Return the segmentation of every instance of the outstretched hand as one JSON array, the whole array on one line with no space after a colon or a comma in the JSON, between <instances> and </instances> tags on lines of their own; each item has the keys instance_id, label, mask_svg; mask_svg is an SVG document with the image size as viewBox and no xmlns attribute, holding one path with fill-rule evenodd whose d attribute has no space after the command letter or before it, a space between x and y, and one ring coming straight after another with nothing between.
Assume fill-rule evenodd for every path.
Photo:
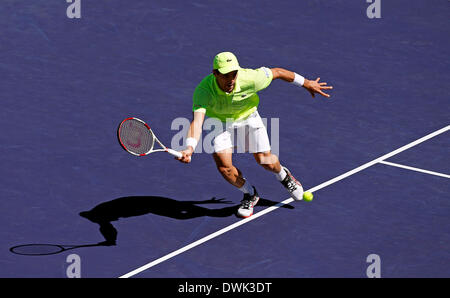
<instances>
[{"instance_id":1,"label":"outstretched hand","mask_svg":"<svg viewBox=\"0 0 450 298\"><path fill-rule=\"evenodd\" d=\"M326 90L333 89L333 87L326 84L328 83L324 82L320 82L319 84L320 77L314 81L305 79L305 81L303 87L309 91L313 98L315 95L317 93L325 97L329 98L331 96L330 95L323 92L322 90Z\"/></svg>"}]
</instances>

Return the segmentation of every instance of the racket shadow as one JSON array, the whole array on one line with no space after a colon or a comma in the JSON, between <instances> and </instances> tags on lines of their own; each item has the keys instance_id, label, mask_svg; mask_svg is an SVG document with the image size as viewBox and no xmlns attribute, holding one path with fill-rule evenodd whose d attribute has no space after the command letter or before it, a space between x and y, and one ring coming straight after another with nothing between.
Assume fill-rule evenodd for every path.
<instances>
[{"instance_id":1,"label":"racket shadow","mask_svg":"<svg viewBox=\"0 0 450 298\"><path fill-rule=\"evenodd\" d=\"M231 204L231 202L223 199L218 199L214 197L210 200L198 201L180 201L169 198L157 196L128 196L101 203L88 211L79 212L79 215L99 225L100 232L105 239L102 245L115 245L116 243L118 232L111 222L119 220L119 218L126 218L151 214L168 217L180 220L186 220L204 216L213 217L226 217L235 215L240 205L236 205L215 209L211 209L197 205L208 204ZM257 206L273 206L280 203L260 198ZM294 209L289 205L283 205L282 208Z\"/></svg>"},{"instance_id":2,"label":"racket shadow","mask_svg":"<svg viewBox=\"0 0 450 298\"><path fill-rule=\"evenodd\" d=\"M73 245L51 244L38 244L38 243L18 245L10 248L10 252L18 255L35 256L44 256L58 254L62 252L74 249L86 247L105 246L106 244L102 242L98 243L92 244L77 245Z\"/></svg>"}]
</instances>

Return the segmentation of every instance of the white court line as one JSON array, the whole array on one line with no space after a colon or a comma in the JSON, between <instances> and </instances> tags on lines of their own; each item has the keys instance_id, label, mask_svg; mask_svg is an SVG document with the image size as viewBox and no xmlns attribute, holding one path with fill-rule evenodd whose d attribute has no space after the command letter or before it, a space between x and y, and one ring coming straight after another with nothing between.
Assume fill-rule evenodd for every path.
<instances>
[{"instance_id":1,"label":"white court line","mask_svg":"<svg viewBox=\"0 0 450 298\"><path fill-rule=\"evenodd\" d=\"M381 161L380 163L392 166L410 170L428 174L434 175L447 178L450 178L450 175L440 173L426 170L421 169L413 167L403 165L395 163L385 161Z\"/></svg>"},{"instance_id":2,"label":"white court line","mask_svg":"<svg viewBox=\"0 0 450 298\"><path fill-rule=\"evenodd\" d=\"M277 209L282 206L290 203L294 201L291 197L274 206L265 209L255 214L248 218L243 219L211 234L204 237L190 244L153 261L119 277L120 278L128 278L148 269L155 266L184 252L193 248L218 236L238 227ZM398 149L391 152L376 159L361 166L323 183L306 191L314 192L336 182L341 180L367 168L412 147L417 145L432 138L449 130L450 129L450 125L427 135Z\"/></svg>"}]
</instances>

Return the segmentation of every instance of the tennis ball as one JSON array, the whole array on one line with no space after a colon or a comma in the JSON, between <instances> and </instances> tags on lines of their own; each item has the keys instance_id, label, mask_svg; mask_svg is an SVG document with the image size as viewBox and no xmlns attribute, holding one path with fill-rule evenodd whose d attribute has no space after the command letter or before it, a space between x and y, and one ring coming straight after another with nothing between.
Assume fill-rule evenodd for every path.
<instances>
[{"instance_id":1,"label":"tennis ball","mask_svg":"<svg viewBox=\"0 0 450 298\"><path fill-rule=\"evenodd\" d=\"M304 192L303 196L303 200L309 202L313 200L313 194L310 192Z\"/></svg>"}]
</instances>

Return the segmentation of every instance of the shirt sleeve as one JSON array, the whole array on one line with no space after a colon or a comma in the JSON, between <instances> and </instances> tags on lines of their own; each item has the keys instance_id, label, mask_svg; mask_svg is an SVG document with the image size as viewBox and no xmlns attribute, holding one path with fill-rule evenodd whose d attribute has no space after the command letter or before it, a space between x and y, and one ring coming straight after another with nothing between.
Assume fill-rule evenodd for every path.
<instances>
[{"instance_id":1,"label":"shirt sleeve","mask_svg":"<svg viewBox=\"0 0 450 298\"><path fill-rule=\"evenodd\" d=\"M266 67L262 67L257 69L256 69L254 73L255 91L256 92L260 91L264 89L269 86L272 81L273 77L272 71L268 68Z\"/></svg>"},{"instance_id":2,"label":"shirt sleeve","mask_svg":"<svg viewBox=\"0 0 450 298\"><path fill-rule=\"evenodd\" d=\"M209 101L211 97L208 91L202 88L197 87L194 92L193 97L193 103L192 110L195 112L201 112L205 113L209 103Z\"/></svg>"}]
</instances>

